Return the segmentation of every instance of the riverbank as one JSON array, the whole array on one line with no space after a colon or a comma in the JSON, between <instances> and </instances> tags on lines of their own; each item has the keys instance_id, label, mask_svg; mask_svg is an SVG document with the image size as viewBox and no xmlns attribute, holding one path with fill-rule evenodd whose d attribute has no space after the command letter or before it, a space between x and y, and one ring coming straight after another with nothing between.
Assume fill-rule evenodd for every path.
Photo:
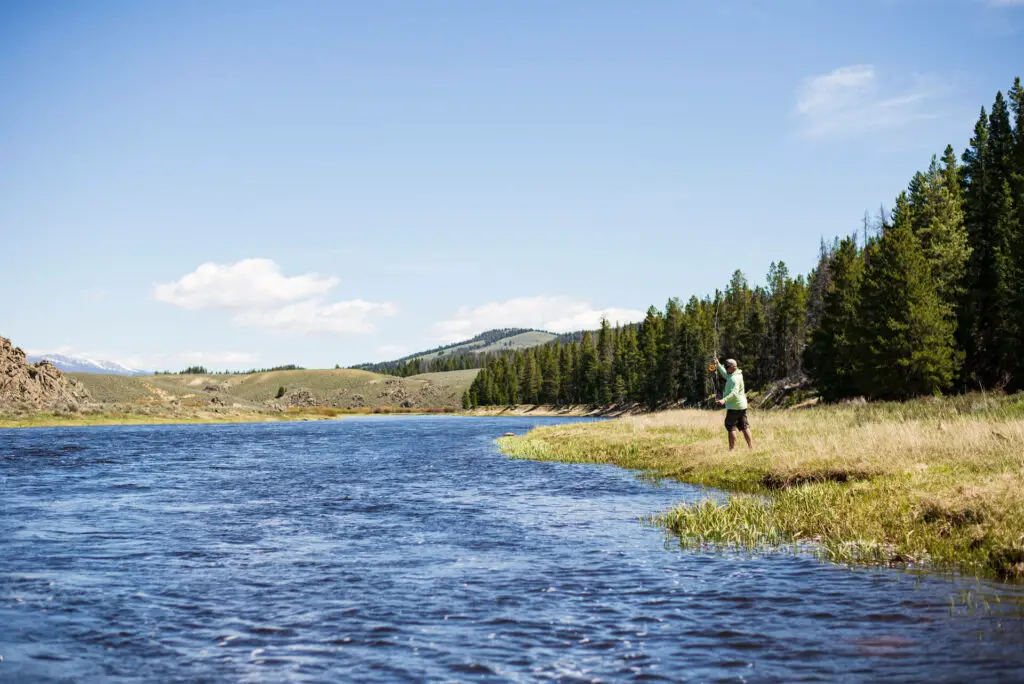
<instances>
[{"instance_id":1,"label":"riverbank","mask_svg":"<svg viewBox=\"0 0 1024 684\"><path fill-rule=\"evenodd\" d=\"M228 409L185 411L166 411L160 410L144 412L131 408L122 409L101 407L97 409L72 413L28 412L9 414L0 414L0 428L61 427L72 427L102 425L161 425L304 421L333 419L359 415L429 415L454 413L453 409L417 409L398 407L380 407L357 409L342 409L330 407L311 407L295 408L274 412Z\"/></svg>"},{"instance_id":2,"label":"riverbank","mask_svg":"<svg viewBox=\"0 0 1024 684\"><path fill-rule=\"evenodd\" d=\"M46 427L104 425L189 424L207 424L249 422L268 422L328 419L354 415L426 415L449 414L474 417L617 417L640 412L636 407L597 407L585 405L556 406L552 405L519 405L494 407L490 406L460 411L448 407L438 408L425 408L386 406L354 408L340 408L324 406L294 407L273 411L228 407L199 408L193 407L142 406L126 404L100 405L77 412L61 412L29 411L0 413L0 428Z\"/></svg>"},{"instance_id":3,"label":"riverbank","mask_svg":"<svg viewBox=\"0 0 1024 684\"><path fill-rule=\"evenodd\" d=\"M647 472L651 476L724 489L736 494L723 504L709 500L670 511L657 520L686 545L700 547L723 545L756 548L809 544L827 559L839 562L919 566L1007 578L1024 578L1024 396L975 395L855 406L820 406L798 411L753 412L751 417L756 449L727 450L721 412L686 410L623 417L618 420L538 428L525 436L500 438L499 447L512 457L573 462L606 463Z\"/></svg>"},{"instance_id":4,"label":"riverbank","mask_svg":"<svg viewBox=\"0 0 1024 684\"><path fill-rule=\"evenodd\" d=\"M620 406L602 407L590 405L582 405L518 404L509 406L483 406L472 409L461 411L459 415L487 417L512 417L516 416L531 417L617 417L644 412L638 406Z\"/></svg>"}]
</instances>

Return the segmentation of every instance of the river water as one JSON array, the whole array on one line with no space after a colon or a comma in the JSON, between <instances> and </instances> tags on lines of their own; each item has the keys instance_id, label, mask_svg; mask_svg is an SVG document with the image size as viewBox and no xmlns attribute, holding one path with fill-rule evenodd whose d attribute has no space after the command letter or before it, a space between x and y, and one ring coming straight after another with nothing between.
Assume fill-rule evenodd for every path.
<instances>
[{"instance_id":1,"label":"river water","mask_svg":"<svg viewBox=\"0 0 1024 684\"><path fill-rule=\"evenodd\" d=\"M0 430L0 682L12 681L599 681L636 679L765 681L850 680L1004 681L1024 678L1024 591L1019 587L885 569L853 569L824 563L806 554L684 551L638 518L711 493L680 484L654 486L614 467L513 461L495 451L494 437L565 419L418 417L369 417L320 422L201 426L141 426Z\"/></svg>"}]
</instances>

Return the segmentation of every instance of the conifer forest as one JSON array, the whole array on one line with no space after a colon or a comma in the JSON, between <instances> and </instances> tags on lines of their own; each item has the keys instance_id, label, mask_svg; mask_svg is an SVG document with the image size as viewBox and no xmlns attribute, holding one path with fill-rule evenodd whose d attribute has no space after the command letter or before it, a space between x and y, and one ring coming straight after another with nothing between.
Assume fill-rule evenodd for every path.
<instances>
[{"instance_id":1,"label":"conifer forest","mask_svg":"<svg viewBox=\"0 0 1024 684\"><path fill-rule=\"evenodd\" d=\"M463 399L463 406L522 404L608 404L628 402L652 408L675 403L705 405L717 389L707 364L716 356L737 359L749 389L758 389L780 380L807 377L827 402L855 396L888 400L979 389L1024 390L1021 342L1024 337L1024 90L1018 77L1006 97L998 92L990 108L982 108L967 149L958 157L951 145L912 178L889 210L866 216L853 234L822 243L816 267L808 275L793 275L783 262L771 264L764 284L752 287L743 272L734 272L724 290L685 300L670 298L661 310L651 305L643 322L622 326L603 321L600 330L562 338L538 347L444 361L453 368L482 367Z\"/></svg>"}]
</instances>

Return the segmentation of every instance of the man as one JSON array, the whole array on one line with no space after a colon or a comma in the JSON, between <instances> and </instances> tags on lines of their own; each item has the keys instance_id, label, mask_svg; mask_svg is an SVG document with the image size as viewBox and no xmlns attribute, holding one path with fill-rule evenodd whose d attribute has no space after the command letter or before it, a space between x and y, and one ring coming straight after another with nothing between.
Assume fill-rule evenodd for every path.
<instances>
[{"instance_id":1,"label":"man","mask_svg":"<svg viewBox=\"0 0 1024 684\"><path fill-rule=\"evenodd\" d=\"M717 404L726 407L725 427L728 433L729 451L735 450L737 427L742 431L748 448L752 449L752 440L747 417L747 402L742 372L738 368L737 362L732 359L726 359L724 368L716 356L715 361L717 372L725 381L722 399L717 400Z\"/></svg>"}]
</instances>

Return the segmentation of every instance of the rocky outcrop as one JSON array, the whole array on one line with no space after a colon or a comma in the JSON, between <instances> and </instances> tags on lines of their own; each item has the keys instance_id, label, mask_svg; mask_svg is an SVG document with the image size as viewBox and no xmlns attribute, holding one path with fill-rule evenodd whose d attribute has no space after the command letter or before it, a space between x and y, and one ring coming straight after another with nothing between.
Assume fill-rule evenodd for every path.
<instances>
[{"instance_id":1,"label":"rocky outcrop","mask_svg":"<svg viewBox=\"0 0 1024 684\"><path fill-rule=\"evenodd\" d=\"M65 375L49 361L42 361L32 364L27 363L25 352L11 343L7 338L0 337L0 409L47 409L76 410L91 399L83 386L75 380Z\"/></svg>"}]
</instances>

